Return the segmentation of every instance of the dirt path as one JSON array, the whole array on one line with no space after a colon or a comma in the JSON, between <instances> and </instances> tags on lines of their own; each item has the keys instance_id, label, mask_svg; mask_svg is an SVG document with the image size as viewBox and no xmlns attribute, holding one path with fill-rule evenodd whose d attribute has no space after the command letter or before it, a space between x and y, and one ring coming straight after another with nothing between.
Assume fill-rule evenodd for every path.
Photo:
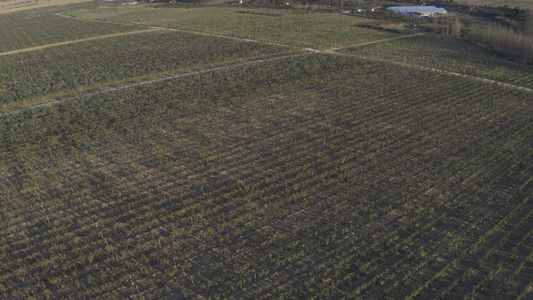
<instances>
[{"instance_id":1,"label":"dirt path","mask_svg":"<svg viewBox=\"0 0 533 300\"><path fill-rule=\"evenodd\" d=\"M301 46L268 41L246 38L228 35L205 32L186 29L173 28L140 24L135 24L105 20L85 19L71 16L59 15L57 16L68 18L84 21L100 22L104 23L126 25L138 25L149 26L149 29L140 30L128 32L112 34L86 38L77 40L61 42L28 48L21 49L0 53L0 56L40 50L47 48L64 45L99 39L140 33L158 30L165 30L191 33L206 36L218 37L232 39L241 41L258 43L296 48L301 48L311 52L322 52L331 53L338 50L355 47L358 47L380 43L398 39L401 39L424 35L424 33L415 34L396 37L380 40L368 42L324 50L320 50L312 48L305 48Z\"/></svg>"},{"instance_id":2,"label":"dirt path","mask_svg":"<svg viewBox=\"0 0 533 300\"><path fill-rule=\"evenodd\" d=\"M331 48L324 51L330 53L339 50L351 48L359 47L381 43L389 41L401 39L410 38L418 36L425 35L425 33L417 33L419 34L404 35L402 36L379 40L368 42L351 45L335 48Z\"/></svg>"},{"instance_id":3,"label":"dirt path","mask_svg":"<svg viewBox=\"0 0 533 300\"><path fill-rule=\"evenodd\" d=\"M265 59L261 59L216 67L208 68L201 70L173 75L135 83L118 86L101 90L84 92L70 96L58 98L55 100L26 107L16 109L0 113L0 118L44 107L54 106L58 104L81 99L86 97L108 93L161 82L202 74L249 65L291 58L316 53L327 53L337 55L349 56L367 60L390 63L406 67L446 74L454 76L458 76L481 82L496 84L509 88L533 93L533 89L514 85L497 81L454 72L447 71L410 64L383 59L374 58L335 52L330 50L322 51L311 49L312 51Z\"/></svg>"},{"instance_id":4,"label":"dirt path","mask_svg":"<svg viewBox=\"0 0 533 300\"><path fill-rule=\"evenodd\" d=\"M108 20L90 19L86 19L77 17L58 14L58 16L68 18L84 21L100 22L104 23L122 25L134 25L147 26L154 29L167 30L171 31L186 32L206 36L218 37L232 39L242 41L260 43L271 45L275 45L296 48L303 48L300 46L275 42L260 40L246 38L228 35L213 33L192 30L188 29L184 29L151 25L144 24L140 23L133 23L113 21ZM308 48L304 48L309 51L314 51L314 49Z\"/></svg>"},{"instance_id":5,"label":"dirt path","mask_svg":"<svg viewBox=\"0 0 533 300\"><path fill-rule=\"evenodd\" d=\"M86 38L76 40L61 42L50 44L43 45L29 48L25 48L11 51L5 52L0 53L0 56L2 56L20 53L35 51L58 46L71 44L100 39L122 36L127 35L137 34L152 31L161 30L156 28L150 28L148 29L141 30L112 34L108 35L104 35Z\"/></svg>"},{"instance_id":6,"label":"dirt path","mask_svg":"<svg viewBox=\"0 0 533 300\"><path fill-rule=\"evenodd\" d=\"M393 40L408 38L424 35L426 33L420 33L418 34L406 35L402 36L369 42L335 48L328 49L322 52L331 54L355 57L362 59L383 62L389 63L406 67L429 71L439 73L462 77L474 80L480 82L495 84L509 88L529 92L533 92L533 89L525 87L515 85L490 79L449 71L433 68L412 64L404 63L392 60L386 59L374 58L355 54L343 53L335 52L338 50L346 49L381 43ZM314 50L320 52L322 51Z\"/></svg>"},{"instance_id":7,"label":"dirt path","mask_svg":"<svg viewBox=\"0 0 533 300\"><path fill-rule=\"evenodd\" d=\"M69 18L78 20L125 25L140 25L149 27L148 29L126 32L92 37L69 41L54 43L33 47L14 50L0 53L0 56L2 56L20 53L35 51L58 46L72 44L86 41L109 38L114 37L147 32L161 30L184 32L207 36L226 38L242 41L289 47L294 48L302 48L301 46L280 43L232 36L191 30L148 25L119 22L104 20L100 20L86 19L69 16L59 15L61 17ZM307 51L317 52L319 51L311 48L303 48Z\"/></svg>"},{"instance_id":8,"label":"dirt path","mask_svg":"<svg viewBox=\"0 0 533 300\"><path fill-rule=\"evenodd\" d=\"M84 19L71 16L58 15L58 16L68 18L84 21L100 22L104 23L126 25L140 25L149 27L148 29L105 35L98 36L63 42L49 44L28 48L19 49L0 53L0 56L2 56L20 53L35 51L58 46L77 43L87 41L108 38L153 31L162 30L185 32L206 36L218 37L232 39L241 41L258 43L296 48L303 48L300 46L292 45L274 42L259 40L226 35L191 30L148 25L142 24L136 24L103 20ZM319 51L311 48L304 48L306 50L316 52Z\"/></svg>"},{"instance_id":9,"label":"dirt path","mask_svg":"<svg viewBox=\"0 0 533 300\"><path fill-rule=\"evenodd\" d=\"M311 54L313 52L304 52L295 54L294 54L271 58L261 59L245 62L238 63L216 67L208 68L201 70L173 75L135 83L118 86L95 91L89 91L69 96L58 98L52 101L37 104L0 113L0 118L44 107L47 107L84 98L85 97L103 94L137 87L171 80L175 79L188 77L196 75L208 73L216 71L234 68L238 67L285 59Z\"/></svg>"},{"instance_id":10,"label":"dirt path","mask_svg":"<svg viewBox=\"0 0 533 300\"><path fill-rule=\"evenodd\" d=\"M465 74L433 68L412 64L405 63L387 59L383 59L364 56L354 54L344 53L340 53L332 51L328 51L327 53L345 56L356 57L361 59L389 63L401 66L406 67L439 73L466 78L476 81L500 85L501 86L512 89L517 90L529 92L533 92L533 88L524 87L511 84L495 80Z\"/></svg>"}]
</instances>

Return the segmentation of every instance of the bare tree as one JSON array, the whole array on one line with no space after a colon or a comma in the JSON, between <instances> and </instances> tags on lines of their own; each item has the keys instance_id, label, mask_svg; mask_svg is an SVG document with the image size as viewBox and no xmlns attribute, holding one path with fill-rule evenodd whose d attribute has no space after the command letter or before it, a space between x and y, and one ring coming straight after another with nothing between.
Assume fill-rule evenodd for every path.
<instances>
[{"instance_id":1,"label":"bare tree","mask_svg":"<svg viewBox=\"0 0 533 300\"><path fill-rule=\"evenodd\" d=\"M533 11L530 9L526 9L525 12L525 16L524 31L526 34L531 33L533 33Z\"/></svg>"}]
</instances>

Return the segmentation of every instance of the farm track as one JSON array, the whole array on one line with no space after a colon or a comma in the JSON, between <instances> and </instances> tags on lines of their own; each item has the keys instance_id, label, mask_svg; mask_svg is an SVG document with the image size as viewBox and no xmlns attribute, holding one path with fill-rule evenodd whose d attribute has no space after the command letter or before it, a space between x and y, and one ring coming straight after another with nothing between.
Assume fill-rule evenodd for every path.
<instances>
[{"instance_id":1,"label":"farm track","mask_svg":"<svg viewBox=\"0 0 533 300\"><path fill-rule=\"evenodd\" d=\"M128 32L119 33L92 37L69 41L54 43L33 47L14 50L0 53L0 56L12 55L13 54L29 52L41 50L48 48L72 44L88 41L122 36L142 33L160 30L183 32L191 33L205 36L225 38L241 41L258 43L296 48L300 48L299 46L267 41L239 37L227 35L204 32L199 31L175 28L149 25L143 25L149 27L148 29L139 30ZM130 23L109 21L105 20L95 20L79 18L69 16L57 15L63 17L83 21L103 22L104 23L126 25L133 25ZM313 52L318 52L320 51L310 48L304 48L305 50Z\"/></svg>"},{"instance_id":2,"label":"farm track","mask_svg":"<svg viewBox=\"0 0 533 300\"><path fill-rule=\"evenodd\" d=\"M0 53L0 56L4 56L9 55L21 53L36 51L54 47L72 44L88 41L115 37L143 33L159 30L161 30L157 28L151 28L149 29L139 30L127 32L111 34L109 35L104 35L92 37L69 41L61 42L34 47L21 49L10 51Z\"/></svg>"},{"instance_id":3,"label":"farm track","mask_svg":"<svg viewBox=\"0 0 533 300\"><path fill-rule=\"evenodd\" d=\"M153 79L135 83L118 86L100 90L93 90L69 96L58 98L55 100L34 105L0 113L0 118L30 110L46 107L48 107L63 103L81 99L86 97L103 94L137 87L171 80L181 78L208 73L220 70L224 70L244 66L278 60L291 58L311 54L311 52L305 52L296 54L264 59L255 60L251 61L215 67L184 73Z\"/></svg>"},{"instance_id":4,"label":"farm track","mask_svg":"<svg viewBox=\"0 0 533 300\"><path fill-rule=\"evenodd\" d=\"M323 51L306 48L307 52L266 59L262 59L210 68L153 79L140 82L113 87L101 90L85 92L64 97L60 97L55 100L12 110L0 113L1 118L31 110L52 106L63 103L81 99L86 97L113 92L166 81L181 78L208 73L220 70L235 68L242 66L267 62L276 60L285 59L316 53L326 53L335 55L350 56L362 59L389 63L402 66L455 76L467 78L480 82L490 83L517 90L529 92L533 92L533 89L528 88L488 79L454 72L447 71L410 64L396 62L389 60L366 57L335 52L334 50L330 49ZM150 29L137 32L138 33L149 31L155 31L160 29ZM35 48L46 48L50 45L27 49L34 49L29 51L35 51ZM110 35L117 36L130 34L134 33ZM97 37L89 39L99 39ZM387 41L382 39L382 42ZM26 51L16 50L22 52Z\"/></svg>"},{"instance_id":5,"label":"farm track","mask_svg":"<svg viewBox=\"0 0 533 300\"><path fill-rule=\"evenodd\" d=\"M328 53L344 49L359 47L376 44L389 41L401 39L416 37L418 36L425 35L425 33L418 33L420 34L406 35L385 39L374 41L362 43L351 45L335 48L331 48L324 51Z\"/></svg>"},{"instance_id":6,"label":"farm track","mask_svg":"<svg viewBox=\"0 0 533 300\"><path fill-rule=\"evenodd\" d=\"M334 49L329 49L322 52L338 55L346 56L351 57L355 57L366 60L381 62L389 63L401 66L428 71L466 78L471 79L475 81L499 85L511 89L529 92L533 92L532 88L523 87L495 80L480 77L449 71L412 64L404 63L387 59L373 58L371 57L352 54L342 53L335 52Z\"/></svg>"},{"instance_id":7,"label":"farm track","mask_svg":"<svg viewBox=\"0 0 533 300\"><path fill-rule=\"evenodd\" d=\"M301 48L300 46L293 45L274 42L269 41L259 40L228 35L212 33L194 30L169 27L141 24L133 24L136 25L140 25L147 26L154 29L174 31L192 33L205 36L226 38L241 41L260 43L271 45L286 46L286 47ZM94 19L86 19L77 17L62 15L57 15L59 16L73 19L83 21L88 21L101 22L110 24L125 25L134 25L131 23L114 21ZM311 51L319 51L311 48L305 48L306 50Z\"/></svg>"}]
</instances>

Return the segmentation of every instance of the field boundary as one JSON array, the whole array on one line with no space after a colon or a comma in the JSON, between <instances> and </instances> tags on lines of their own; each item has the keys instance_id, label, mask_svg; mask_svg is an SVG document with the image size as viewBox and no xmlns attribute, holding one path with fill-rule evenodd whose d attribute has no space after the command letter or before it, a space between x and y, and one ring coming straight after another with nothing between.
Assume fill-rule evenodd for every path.
<instances>
[{"instance_id":1,"label":"field boundary","mask_svg":"<svg viewBox=\"0 0 533 300\"><path fill-rule=\"evenodd\" d=\"M246 38L220 34L204 32L186 29L174 28L168 27L154 26L150 26L150 27L162 30L176 31L180 32L184 32L207 36L225 38L248 42L261 43L271 45L283 46L287 47L296 48L301 48L310 51L316 51L315 49L309 48L305 48L301 46L296 45L286 44L275 42L259 40Z\"/></svg>"},{"instance_id":2,"label":"field boundary","mask_svg":"<svg viewBox=\"0 0 533 300\"><path fill-rule=\"evenodd\" d=\"M470 75L449 71L412 64L395 61L387 59L383 59L364 56L353 54L344 53L340 53L332 51L324 51L327 53L344 56L356 57L362 59L381 62L384 62L406 67L439 73L455 76L471 79L480 82L495 84L508 88L529 92L533 92L533 88L524 87L491 79Z\"/></svg>"},{"instance_id":3,"label":"field boundary","mask_svg":"<svg viewBox=\"0 0 533 300\"><path fill-rule=\"evenodd\" d=\"M300 48L312 52L318 52L320 51L312 48L305 48L301 46L280 43L246 38L227 35L204 32L185 29L166 27L141 24L136 24L103 20L98 20L86 19L62 15L57 16L83 21L100 22L112 24L129 25L139 25L149 27L146 29L98 36L85 38L69 41L61 42L26 48L19 49L0 53L0 56L3 56L41 50L48 48L71 44L94 40L142 33L160 30L183 32L207 36L225 38L248 42L259 43L295 48Z\"/></svg>"},{"instance_id":4,"label":"field boundary","mask_svg":"<svg viewBox=\"0 0 533 300\"><path fill-rule=\"evenodd\" d=\"M533 88L524 87L491 79L450 71L443 70L439 69L412 64L400 62L388 59L384 59L376 58L354 54L336 52L336 51L346 49L359 47L376 44L389 41L419 36L426 35L425 33L419 33L417 34L407 35L396 37L375 41L351 45L342 47L334 48L327 49L321 52L332 54L346 56L356 57L362 59L389 63L401 66L445 74L467 78L480 82L495 84L509 88L529 92L533 92ZM316 50L318 52L322 51Z\"/></svg>"},{"instance_id":5,"label":"field boundary","mask_svg":"<svg viewBox=\"0 0 533 300\"><path fill-rule=\"evenodd\" d=\"M148 28L148 29L132 31L128 32L118 33L106 35L84 38L76 40L61 42L49 44L28 48L19 49L0 53L0 56L4 56L9 55L21 53L36 51L59 46L77 43L88 41L108 38L122 36L142 33L160 30L156 28Z\"/></svg>"},{"instance_id":6,"label":"field boundary","mask_svg":"<svg viewBox=\"0 0 533 300\"><path fill-rule=\"evenodd\" d=\"M135 25L146 26L155 29L184 32L192 33L207 36L218 37L232 39L236 40L249 42L262 43L270 45L275 45L296 48L301 48L306 50L315 52L317 50L310 48L306 48L301 46L289 44L285 44L276 42L261 40L247 38L229 35L220 34L207 32L199 31L188 29L168 27L153 25L133 23L114 21L109 20L93 19L88 19L71 16L65 15L57 14L57 16L69 18L82 21L88 21L101 22L110 24L127 25Z\"/></svg>"},{"instance_id":7,"label":"field boundary","mask_svg":"<svg viewBox=\"0 0 533 300\"><path fill-rule=\"evenodd\" d=\"M409 38L425 35L427 35L424 33L420 33L416 34L404 35L396 37L395 37L379 40L351 45L334 48L331 48L323 51L328 53L340 50L359 47L381 43L390 41L395 40Z\"/></svg>"}]
</instances>

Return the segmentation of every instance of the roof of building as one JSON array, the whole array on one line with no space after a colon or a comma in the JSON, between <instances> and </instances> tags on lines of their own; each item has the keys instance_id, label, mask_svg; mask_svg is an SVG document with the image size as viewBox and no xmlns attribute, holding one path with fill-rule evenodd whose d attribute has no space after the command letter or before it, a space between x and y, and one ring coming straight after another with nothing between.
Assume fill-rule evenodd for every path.
<instances>
[{"instance_id":1,"label":"roof of building","mask_svg":"<svg viewBox=\"0 0 533 300\"><path fill-rule=\"evenodd\" d=\"M443 8L438 8L434 6L402 6L398 7L390 7L386 8L386 11L389 11L397 13L415 13L413 12L420 13L447 13L447 11Z\"/></svg>"}]
</instances>

